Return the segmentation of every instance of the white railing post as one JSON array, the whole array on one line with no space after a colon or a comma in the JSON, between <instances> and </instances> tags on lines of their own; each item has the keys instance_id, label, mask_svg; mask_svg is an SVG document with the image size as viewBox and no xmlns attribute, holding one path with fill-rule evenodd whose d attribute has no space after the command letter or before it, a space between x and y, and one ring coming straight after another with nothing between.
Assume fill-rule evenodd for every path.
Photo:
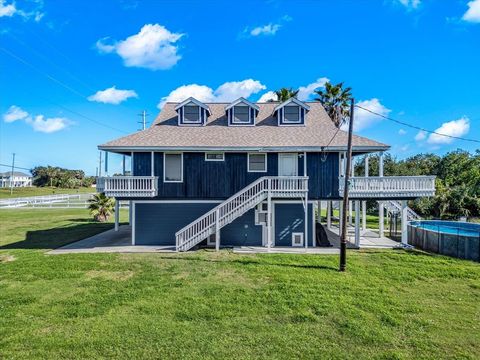
<instances>
[{"instance_id":1,"label":"white railing post","mask_svg":"<svg viewBox=\"0 0 480 360\"><path fill-rule=\"evenodd\" d=\"M216 228L215 233L215 238L216 244L215 242L216 250L217 251L219 251L220 247L220 211L219 207L216 211L216 219L215 224Z\"/></svg>"},{"instance_id":2,"label":"white railing post","mask_svg":"<svg viewBox=\"0 0 480 360\"><path fill-rule=\"evenodd\" d=\"M268 251L272 250L271 249L271 230L272 232L271 225L272 220L271 215L271 178L268 179L267 188L268 193L267 198L267 243Z\"/></svg>"}]
</instances>

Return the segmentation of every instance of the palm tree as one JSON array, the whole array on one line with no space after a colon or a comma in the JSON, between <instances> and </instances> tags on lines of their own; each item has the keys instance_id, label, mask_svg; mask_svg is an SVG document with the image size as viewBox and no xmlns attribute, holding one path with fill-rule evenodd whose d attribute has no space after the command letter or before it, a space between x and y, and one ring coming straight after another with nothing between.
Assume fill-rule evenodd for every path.
<instances>
[{"instance_id":1,"label":"palm tree","mask_svg":"<svg viewBox=\"0 0 480 360\"><path fill-rule=\"evenodd\" d=\"M94 195L91 199L88 200L89 204L88 209L90 210L90 214L94 217L95 221L103 222L108 221L109 216L116 210L114 209L115 203L115 199L107 196L103 193L99 193Z\"/></svg>"},{"instance_id":2,"label":"palm tree","mask_svg":"<svg viewBox=\"0 0 480 360\"><path fill-rule=\"evenodd\" d=\"M345 118L349 117L350 113L349 106L350 108L350 102L352 98L351 89L350 87L343 88L343 82L333 85L329 81L325 85L325 90L315 90L315 93L319 96L314 100L320 101L324 107L330 117L334 123L336 127L340 127L342 123Z\"/></svg>"},{"instance_id":3,"label":"palm tree","mask_svg":"<svg viewBox=\"0 0 480 360\"><path fill-rule=\"evenodd\" d=\"M296 97L299 91L298 90L294 90L291 88L282 88L278 90L274 92L275 93L277 97L277 101L282 102L283 102L293 97Z\"/></svg>"}]
</instances>

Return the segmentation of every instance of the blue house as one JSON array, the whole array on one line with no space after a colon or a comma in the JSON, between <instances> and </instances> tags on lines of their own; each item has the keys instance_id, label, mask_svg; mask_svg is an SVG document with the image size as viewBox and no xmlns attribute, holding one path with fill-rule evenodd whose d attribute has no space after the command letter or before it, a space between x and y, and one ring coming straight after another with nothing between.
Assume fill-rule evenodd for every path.
<instances>
[{"instance_id":1,"label":"blue house","mask_svg":"<svg viewBox=\"0 0 480 360\"><path fill-rule=\"evenodd\" d=\"M98 149L131 157L131 174L127 176L112 176L98 179L97 190L117 199L130 201L130 220L132 227L132 245L161 245L174 247L179 251L185 251L200 245L211 246L306 247L317 247L315 213L322 201L327 204L329 228L333 204L342 201L344 181L347 133L337 129L319 102L302 102L294 97L284 102L253 103L241 97L232 103L202 103L192 97L180 103L166 103L150 128L100 145ZM386 201L403 200L401 209L406 221L408 216L405 199L433 195L433 182L431 177L383 177L383 162L380 177L369 177L368 172L361 177L353 177L350 185L350 193L358 213L360 203L373 198L380 202L382 222ZM355 156L386 151L390 146L354 134L353 139L353 152ZM360 225L356 223L356 237Z\"/></svg>"}]
</instances>

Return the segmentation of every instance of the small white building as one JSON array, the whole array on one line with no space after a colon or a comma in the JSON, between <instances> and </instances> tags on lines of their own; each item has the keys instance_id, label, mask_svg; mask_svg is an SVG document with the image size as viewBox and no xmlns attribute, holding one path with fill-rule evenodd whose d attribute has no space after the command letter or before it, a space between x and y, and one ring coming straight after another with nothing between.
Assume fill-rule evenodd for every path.
<instances>
[{"instance_id":1,"label":"small white building","mask_svg":"<svg viewBox=\"0 0 480 360\"><path fill-rule=\"evenodd\" d=\"M14 171L13 174L10 170L9 172L6 172L0 173L0 187L4 188L13 186L14 187L25 187L32 186L32 176L21 172Z\"/></svg>"}]
</instances>

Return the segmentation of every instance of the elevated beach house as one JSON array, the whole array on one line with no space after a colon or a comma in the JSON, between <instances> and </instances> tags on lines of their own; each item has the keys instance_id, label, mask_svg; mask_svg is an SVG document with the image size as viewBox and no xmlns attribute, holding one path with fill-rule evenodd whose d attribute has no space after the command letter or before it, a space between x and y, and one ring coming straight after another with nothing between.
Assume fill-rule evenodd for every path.
<instances>
[{"instance_id":1,"label":"elevated beach house","mask_svg":"<svg viewBox=\"0 0 480 360\"><path fill-rule=\"evenodd\" d=\"M327 205L327 226L331 226L332 202L342 202L347 133L337 129L319 102L302 102L294 98L284 102L254 103L242 98L230 103L202 103L192 97L180 103L166 103L150 128L100 145L100 150L131 157L131 175L98 178L97 190L117 199L130 201L130 220L132 227L132 244L137 245L162 245L174 247L179 251L186 251L198 245L215 246L315 247L319 245L316 239L315 211L321 202ZM434 194L434 177L384 177L382 159L379 177L368 177L368 165L365 176L351 178L350 195L358 214L362 202L368 199L379 200L382 233L384 208L390 203L399 204L405 234L409 211L405 200ZM390 146L354 134L353 139L353 152L355 156L386 151ZM360 223L355 220L355 242L359 245Z\"/></svg>"}]
</instances>

